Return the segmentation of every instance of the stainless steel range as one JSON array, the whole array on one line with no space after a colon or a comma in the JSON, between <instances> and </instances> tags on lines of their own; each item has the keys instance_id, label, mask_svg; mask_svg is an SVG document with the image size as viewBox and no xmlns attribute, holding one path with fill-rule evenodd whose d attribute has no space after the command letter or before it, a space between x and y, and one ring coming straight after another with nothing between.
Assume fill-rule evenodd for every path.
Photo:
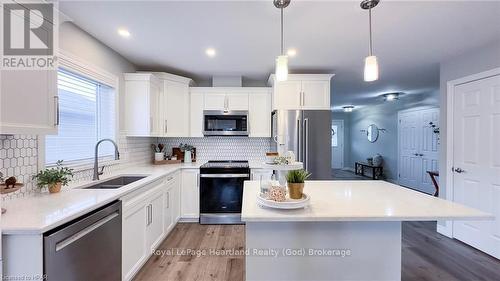
<instances>
[{"instance_id":1,"label":"stainless steel range","mask_svg":"<svg viewBox=\"0 0 500 281\"><path fill-rule=\"evenodd\" d=\"M200 224L241 224L241 214L244 180L250 180L250 170L248 161L210 161L200 167Z\"/></svg>"}]
</instances>

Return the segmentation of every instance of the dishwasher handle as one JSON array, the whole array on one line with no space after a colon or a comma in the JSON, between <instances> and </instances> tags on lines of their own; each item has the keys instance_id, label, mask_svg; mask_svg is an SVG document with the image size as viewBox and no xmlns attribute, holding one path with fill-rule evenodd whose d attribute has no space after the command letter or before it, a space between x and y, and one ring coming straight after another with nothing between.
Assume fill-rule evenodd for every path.
<instances>
[{"instance_id":1,"label":"dishwasher handle","mask_svg":"<svg viewBox=\"0 0 500 281\"><path fill-rule=\"evenodd\" d=\"M111 220L119 216L120 215L119 211L116 211L103 218L91 225L70 236L67 238L55 244L55 251L57 252L61 250L75 242L81 238L102 226Z\"/></svg>"}]
</instances>

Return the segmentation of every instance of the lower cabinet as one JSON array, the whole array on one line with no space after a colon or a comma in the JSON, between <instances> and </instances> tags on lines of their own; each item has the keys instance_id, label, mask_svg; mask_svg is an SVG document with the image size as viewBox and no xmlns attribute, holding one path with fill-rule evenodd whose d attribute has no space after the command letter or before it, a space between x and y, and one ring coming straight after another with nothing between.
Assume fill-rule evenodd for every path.
<instances>
[{"instance_id":1,"label":"lower cabinet","mask_svg":"<svg viewBox=\"0 0 500 281\"><path fill-rule=\"evenodd\" d=\"M147 213L146 209L147 201L146 200L127 206L123 204L122 231L122 280L131 280L135 274L146 260L149 255L146 245L146 221Z\"/></svg>"},{"instance_id":2,"label":"lower cabinet","mask_svg":"<svg viewBox=\"0 0 500 281\"><path fill-rule=\"evenodd\" d=\"M181 204L181 217L188 220L197 219L199 218L199 169L182 169Z\"/></svg>"},{"instance_id":3,"label":"lower cabinet","mask_svg":"<svg viewBox=\"0 0 500 281\"><path fill-rule=\"evenodd\" d=\"M164 229L164 191L160 189L147 199L149 203L146 206L146 249L148 252L148 257L150 252L157 248L163 239Z\"/></svg>"}]
</instances>

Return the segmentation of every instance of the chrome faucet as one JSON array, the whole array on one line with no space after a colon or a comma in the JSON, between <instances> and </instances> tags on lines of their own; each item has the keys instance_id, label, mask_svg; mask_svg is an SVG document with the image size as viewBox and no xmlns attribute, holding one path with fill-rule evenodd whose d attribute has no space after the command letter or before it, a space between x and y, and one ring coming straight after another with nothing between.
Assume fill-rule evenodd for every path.
<instances>
[{"instance_id":1,"label":"chrome faucet","mask_svg":"<svg viewBox=\"0 0 500 281\"><path fill-rule=\"evenodd\" d=\"M94 168L94 170L93 180L99 180L99 176L103 174L104 167L103 165L103 169L100 171L99 172L98 161L98 148L101 143L105 141L109 141L110 142L114 145L115 149L115 160L119 160L120 158L120 156L117 144L116 143L116 142L111 139L103 139L99 141L98 141L95 146Z\"/></svg>"}]
</instances>

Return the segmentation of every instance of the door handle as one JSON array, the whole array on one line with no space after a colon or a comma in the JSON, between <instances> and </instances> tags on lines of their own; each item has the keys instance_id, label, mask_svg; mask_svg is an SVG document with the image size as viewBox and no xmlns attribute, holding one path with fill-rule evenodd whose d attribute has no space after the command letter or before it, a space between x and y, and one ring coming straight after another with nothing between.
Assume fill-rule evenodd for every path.
<instances>
[{"instance_id":1,"label":"door handle","mask_svg":"<svg viewBox=\"0 0 500 281\"><path fill-rule=\"evenodd\" d=\"M303 157L302 153L303 149L302 144L302 136L301 123L299 119L297 119L297 156L299 159L299 161L303 161Z\"/></svg>"},{"instance_id":2,"label":"door handle","mask_svg":"<svg viewBox=\"0 0 500 281\"><path fill-rule=\"evenodd\" d=\"M456 168L455 167L454 172L459 173L463 173L466 171L460 168Z\"/></svg>"},{"instance_id":3,"label":"door handle","mask_svg":"<svg viewBox=\"0 0 500 281\"><path fill-rule=\"evenodd\" d=\"M60 114L59 107L59 98L58 96L54 96L54 102L55 116L54 125L57 126L59 125L60 121L59 112Z\"/></svg>"},{"instance_id":4,"label":"door handle","mask_svg":"<svg viewBox=\"0 0 500 281\"><path fill-rule=\"evenodd\" d=\"M304 120L304 136L305 140L304 145L303 151L304 149L304 166L305 170L308 170L308 153L309 137L309 133L308 126L309 120L310 119L306 118Z\"/></svg>"}]
</instances>

